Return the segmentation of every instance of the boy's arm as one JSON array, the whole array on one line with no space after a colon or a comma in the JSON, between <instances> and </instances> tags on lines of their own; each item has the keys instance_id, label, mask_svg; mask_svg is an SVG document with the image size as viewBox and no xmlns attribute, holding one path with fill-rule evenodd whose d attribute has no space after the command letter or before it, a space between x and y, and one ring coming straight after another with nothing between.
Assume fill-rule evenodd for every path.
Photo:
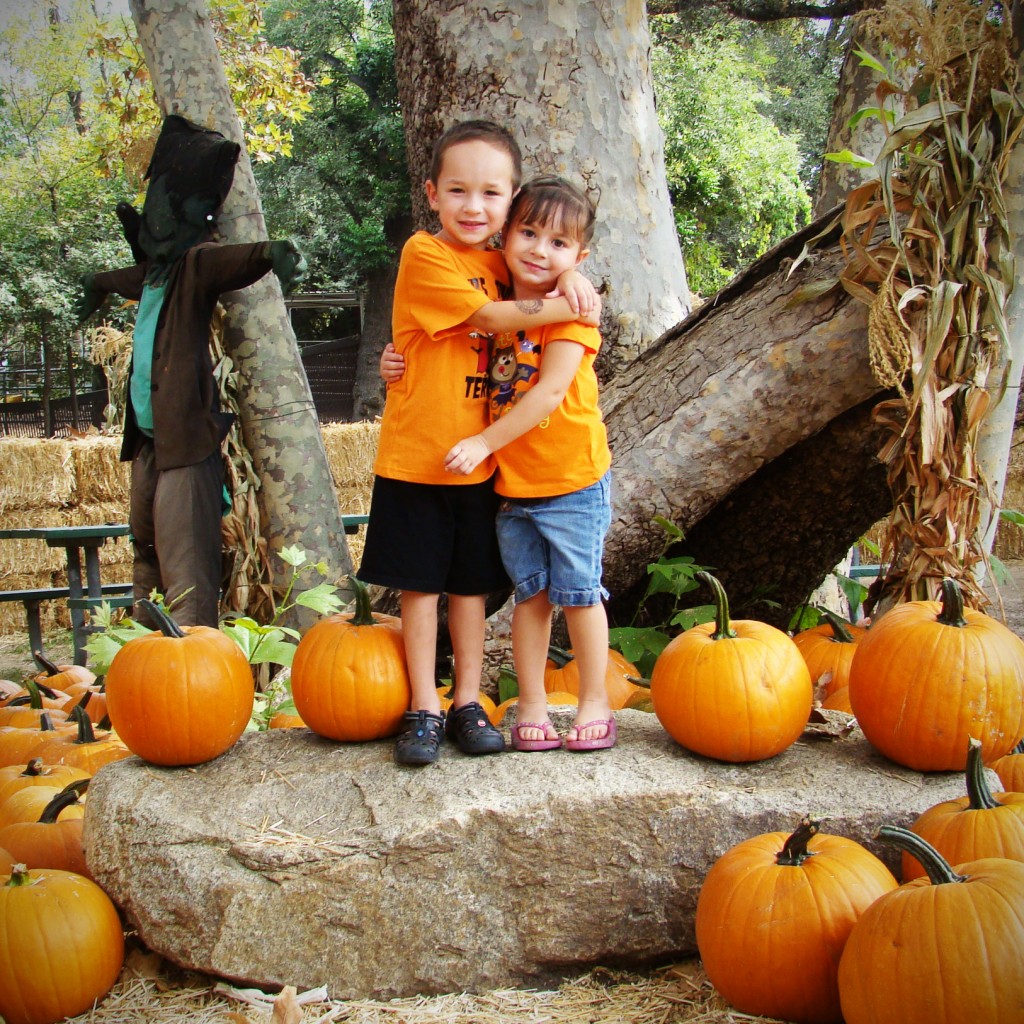
<instances>
[{"instance_id":1,"label":"boy's arm","mask_svg":"<svg viewBox=\"0 0 1024 1024\"><path fill-rule=\"evenodd\" d=\"M538 381L523 396L506 415L497 420L480 433L457 442L445 456L445 469L454 473L469 474L489 455L517 439L539 423L559 406L572 382L585 351L583 345L567 340L550 342L544 349Z\"/></svg>"},{"instance_id":2,"label":"boy's arm","mask_svg":"<svg viewBox=\"0 0 1024 1024\"><path fill-rule=\"evenodd\" d=\"M551 299L510 300L488 302L467 319L466 323L473 328L490 333L498 333L538 327L577 320L594 327L599 326L601 306L599 297L595 307L585 314L574 312L567 298L560 297Z\"/></svg>"}]
</instances>

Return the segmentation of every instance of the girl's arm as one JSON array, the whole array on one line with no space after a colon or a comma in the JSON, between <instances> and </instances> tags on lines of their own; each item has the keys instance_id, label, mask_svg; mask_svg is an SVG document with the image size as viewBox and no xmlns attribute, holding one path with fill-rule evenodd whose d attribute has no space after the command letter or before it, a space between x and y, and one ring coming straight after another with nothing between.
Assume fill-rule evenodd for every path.
<instances>
[{"instance_id":1,"label":"girl's arm","mask_svg":"<svg viewBox=\"0 0 1024 1024\"><path fill-rule=\"evenodd\" d=\"M493 334L578 320L593 327L599 326L601 307L600 299L595 296L596 301L587 312L573 310L568 299L564 298L493 301L484 305L466 321L470 327Z\"/></svg>"},{"instance_id":2,"label":"girl's arm","mask_svg":"<svg viewBox=\"0 0 1024 1024\"><path fill-rule=\"evenodd\" d=\"M538 380L523 396L506 415L497 420L480 433L457 442L448 452L445 459L445 470L455 473L469 474L489 455L517 439L539 423L559 406L572 382L585 351L581 344L568 340L550 342L544 349Z\"/></svg>"}]
</instances>

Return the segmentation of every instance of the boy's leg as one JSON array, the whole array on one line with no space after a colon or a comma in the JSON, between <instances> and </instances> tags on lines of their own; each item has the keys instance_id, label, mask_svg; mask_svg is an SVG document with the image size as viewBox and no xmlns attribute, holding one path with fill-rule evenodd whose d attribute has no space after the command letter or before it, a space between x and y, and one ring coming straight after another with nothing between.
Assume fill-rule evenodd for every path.
<instances>
[{"instance_id":1,"label":"boy's leg","mask_svg":"<svg viewBox=\"0 0 1024 1024\"><path fill-rule=\"evenodd\" d=\"M409 591L401 591L401 616L404 648L412 693L411 700L411 711L424 710L437 715L440 711L440 701L437 693L435 676L437 627L438 619L437 608L439 595Z\"/></svg>"},{"instance_id":2,"label":"boy's leg","mask_svg":"<svg viewBox=\"0 0 1024 1024\"><path fill-rule=\"evenodd\" d=\"M541 727L548 719L547 703L544 676L550 640L552 608L545 590L530 598L516 603L513 613L511 626L513 657L519 686L519 699L517 707L517 723L532 723ZM554 739L554 729L527 727L519 725L519 737L524 741Z\"/></svg>"},{"instance_id":3,"label":"boy's leg","mask_svg":"<svg viewBox=\"0 0 1024 1024\"><path fill-rule=\"evenodd\" d=\"M563 607L573 652L578 665L580 681L579 706L574 725L567 735L567 740L586 739L602 739L608 735L610 727L604 723L612 718L605 682L608 662L608 628L606 611L602 603L589 606Z\"/></svg>"},{"instance_id":4,"label":"boy's leg","mask_svg":"<svg viewBox=\"0 0 1024 1024\"><path fill-rule=\"evenodd\" d=\"M485 632L485 595L457 595L449 594L448 599L448 621L455 667L455 689L452 707L459 707L471 701L479 701L483 668L483 648Z\"/></svg>"},{"instance_id":5,"label":"boy's leg","mask_svg":"<svg viewBox=\"0 0 1024 1024\"><path fill-rule=\"evenodd\" d=\"M395 741L394 756L396 763L411 765L426 765L437 761L444 732L444 721L435 684L435 661L438 594L402 590L401 595L401 610L404 646L411 687L411 707L403 719L404 728Z\"/></svg>"},{"instance_id":6,"label":"boy's leg","mask_svg":"<svg viewBox=\"0 0 1024 1024\"><path fill-rule=\"evenodd\" d=\"M501 732L490 723L479 701L483 664L483 646L485 627L485 595L449 595L449 627L453 648L455 666L456 692L446 720L446 734L455 741L461 751L467 754L484 754L501 752L505 745Z\"/></svg>"}]
</instances>

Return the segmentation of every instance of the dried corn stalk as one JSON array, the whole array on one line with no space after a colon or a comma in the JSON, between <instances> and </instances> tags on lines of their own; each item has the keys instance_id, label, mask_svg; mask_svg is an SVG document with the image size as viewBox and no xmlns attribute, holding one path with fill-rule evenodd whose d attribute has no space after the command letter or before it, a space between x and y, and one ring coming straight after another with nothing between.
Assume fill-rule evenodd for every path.
<instances>
[{"instance_id":1,"label":"dried corn stalk","mask_svg":"<svg viewBox=\"0 0 1024 1024\"><path fill-rule=\"evenodd\" d=\"M874 37L892 40L897 54L878 94L902 92L908 113L892 126L876 165L880 177L850 192L843 219L843 240L850 258L841 282L849 292L869 305L868 336L871 365L879 382L898 394L875 409L875 417L891 435L879 456L886 465L895 505L883 539L881 558L889 567L880 595L885 603L935 598L944 575L958 580L969 605L982 608L987 602L973 572L986 555L979 532L980 498L986 485L974 460L979 428L988 407L987 380L1008 335L1003 307L1013 279L1011 243L1002 191L1008 156L1024 125L1009 26L1002 17L1002 5L950 0L893 0L872 17ZM888 223L888 236L877 242L878 227ZM897 81L912 72L912 82L902 86Z\"/></svg>"}]
</instances>

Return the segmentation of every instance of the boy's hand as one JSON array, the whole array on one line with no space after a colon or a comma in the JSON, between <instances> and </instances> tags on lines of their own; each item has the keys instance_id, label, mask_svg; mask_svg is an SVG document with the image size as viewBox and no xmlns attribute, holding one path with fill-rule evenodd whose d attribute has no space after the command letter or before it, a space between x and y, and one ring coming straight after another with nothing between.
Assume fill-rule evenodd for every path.
<instances>
[{"instance_id":1,"label":"boy's hand","mask_svg":"<svg viewBox=\"0 0 1024 1024\"><path fill-rule=\"evenodd\" d=\"M279 279L282 291L286 295L292 293L305 277L307 272L307 262L294 243L289 239L272 241L270 245L270 255L273 271Z\"/></svg>"},{"instance_id":2,"label":"boy's hand","mask_svg":"<svg viewBox=\"0 0 1024 1024\"><path fill-rule=\"evenodd\" d=\"M405 364L404 356L399 354L392 343L388 342L383 351L380 360L379 369L380 375L385 382L389 384L400 380L404 374Z\"/></svg>"},{"instance_id":3,"label":"boy's hand","mask_svg":"<svg viewBox=\"0 0 1024 1024\"><path fill-rule=\"evenodd\" d=\"M445 468L448 472L468 475L474 470L491 454L491 450L487 443L481 435L474 435L458 442L450 449L445 458Z\"/></svg>"},{"instance_id":4,"label":"boy's hand","mask_svg":"<svg viewBox=\"0 0 1024 1024\"><path fill-rule=\"evenodd\" d=\"M600 313L601 302L595 286L575 268L562 273L558 279L555 290L549 293L547 297L552 297L564 296L576 316L588 323L595 310Z\"/></svg>"},{"instance_id":5,"label":"boy's hand","mask_svg":"<svg viewBox=\"0 0 1024 1024\"><path fill-rule=\"evenodd\" d=\"M81 290L74 300L73 305L73 314L79 323L84 322L88 317L102 306L105 300L105 293L95 287L93 274L85 274L80 279Z\"/></svg>"}]
</instances>

